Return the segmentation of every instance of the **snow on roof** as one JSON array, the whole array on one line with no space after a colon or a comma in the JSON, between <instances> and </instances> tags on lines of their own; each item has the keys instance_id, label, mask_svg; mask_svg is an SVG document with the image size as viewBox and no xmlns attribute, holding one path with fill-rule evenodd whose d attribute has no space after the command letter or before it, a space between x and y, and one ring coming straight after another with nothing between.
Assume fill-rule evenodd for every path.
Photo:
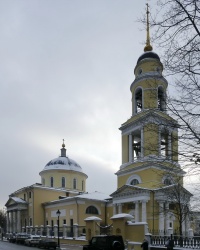
<instances>
[{"instance_id":1,"label":"snow on roof","mask_svg":"<svg viewBox=\"0 0 200 250\"><path fill-rule=\"evenodd\" d=\"M112 219L125 218L130 219L134 219L134 217L132 215L124 213L119 213L121 214L116 214L110 218Z\"/></svg>"},{"instance_id":2,"label":"snow on roof","mask_svg":"<svg viewBox=\"0 0 200 250\"><path fill-rule=\"evenodd\" d=\"M12 198L15 202L20 203L25 203L27 202L22 199L17 197L11 197L11 200Z\"/></svg>"},{"instance_id":3,"label":"snow on roof","mask_svg":"<svg viewBox=\"0 0 200 250\"><path fill-rule=\"evenodd\" d=\"M90 216L92 217L87 217L87 218L83 220L85 221L102 221L102 219L101 218L94 216Z\"/></svg>"},{"instance_id":4,"label":"snow on roof","mask_svg":"<svg viewBox=\"0 0 200 250\"><path fill-rule=\"evenodd\" d=\"M48 162L42 171L53 170L58 169L67 170L71 170L75 171L82 172L82 169L80 165L73 160L67 157L63 157L61 156L59 157L54 159Z\"/></svg>"},{"instance_id":5,"label":"snow on roof","mask_svg":"<svg viewBox=\"0 0 200 250\"><path fill-rule=\"evenodd\" d=\"M79 195L75 197L86 199L99 200L103 200L112 199L112 197L106 194L98 192L99 191L96 191L92 193L84 193L80 195Z\"/></svg>"},{"instance_id":6,"label":"snow on roof","mask_svg":"<svg viewBox=\"0 0 200 250\"><path fill-rule=\"evenodd\" d=\"M73 200L80 199L84 199L100 201L104 201L112 199L113 198L106 194L104 194L96 191L92 193L83 193L78 195L67 197L62 197L62 199L49 201L47 202L42 203L47 205L51 205L50 204L61 202L60 203Z\"/></svg>"}]
</instances>

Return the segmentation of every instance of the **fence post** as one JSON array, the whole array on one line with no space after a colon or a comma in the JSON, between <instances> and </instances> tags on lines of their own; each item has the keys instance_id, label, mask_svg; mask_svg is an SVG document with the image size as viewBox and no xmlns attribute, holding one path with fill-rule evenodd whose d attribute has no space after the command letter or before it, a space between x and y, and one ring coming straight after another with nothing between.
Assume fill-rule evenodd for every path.
<instances>
[{"instance_id":1,"label":"fence post","mask_svg":"<svg viewBox=\"0 0 200 250\"><path fill-rule=\"evenodd\" d=\"M74 234L73 237L76 238L78 237L78 224L74 224L73 226L74 230Z\"/></svg>"},{"instance_id":2,"label":"fence post","mask_svg":"<svg viewBox=\"0 0 200 250\"><path fill-rule=\"evenodd\" d=\"M63 224L63 238L67 238L67 224Z\"/></svg>"},{"instance_id":3,"label":"fence post","mask_svg":"<svg viewBox=\"0 0 200 250\"><path fill-rule=\"evenodd\" d=\"M42 236L43 235L44 227L42 224L40 227L40 236Z\"/></svg>"},{"instance_id":4,"label":"fence post","mask_svg":"<svg viewBox=\"0 0 200 250\"><path fill-rule=\"evenodd\" d=\"M47 237L51 236L50 235L50 225L47 225Z\"/></svg>"},{"instance_id":5,"label":"fence post","mask_svg":"<svg viewBox=\"0 0 200 250\"><path fill-rule=\"evenodd\" d=\"M58 237L58 225L54 225L54 237Z\"/></svg>"}]
</instances>

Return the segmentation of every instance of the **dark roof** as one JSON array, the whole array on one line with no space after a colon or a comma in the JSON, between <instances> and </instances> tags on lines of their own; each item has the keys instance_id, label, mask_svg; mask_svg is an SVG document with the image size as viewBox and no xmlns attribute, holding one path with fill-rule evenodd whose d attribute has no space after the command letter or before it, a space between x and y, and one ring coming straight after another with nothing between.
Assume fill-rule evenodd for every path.
<instances>
[{"instance_id":1,"label":"dark roof","mask_svg":"<svg viewBox=\"0 0 200 250\"><path fill-rule=\"evenodd\" d=\"M137 62L137 65L141 60L145 59L150 58L152 59L156 59L160 61L160 60L159 56L155 53L151 51L149 51L144 53L139 57L139 58Z\"/></svg>"}]
</instances>

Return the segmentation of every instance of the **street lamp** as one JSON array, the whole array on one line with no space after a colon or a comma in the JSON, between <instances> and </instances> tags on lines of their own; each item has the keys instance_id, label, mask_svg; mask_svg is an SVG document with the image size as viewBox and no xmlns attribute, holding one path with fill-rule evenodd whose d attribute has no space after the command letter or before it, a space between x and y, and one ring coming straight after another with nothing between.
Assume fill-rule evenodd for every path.
<instances>
[{"instance_id":1,"label":"street lamp","mask_svg":"<svg viewBox=\"0 0 200 250\"><path fill-rule=\"evenodd\" d=\"M59 232L59 217L61 213L59 209L58 210L56 213L58 217L58 249L60 249L60 245Z\"/></svg>"}]
</instances>

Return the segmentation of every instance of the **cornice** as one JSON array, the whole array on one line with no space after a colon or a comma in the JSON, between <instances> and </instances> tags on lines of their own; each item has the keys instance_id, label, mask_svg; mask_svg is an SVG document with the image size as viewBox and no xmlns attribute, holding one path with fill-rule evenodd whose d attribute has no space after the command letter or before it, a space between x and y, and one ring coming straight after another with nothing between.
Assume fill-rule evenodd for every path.
<instances>
[{"instance_id":1,"label":"cornice","mask_svg":"<svg viewBox=\"0 0 200 250\"><path fill-rule=\"evenodd\" d=\"M142 114L142 112L134 116L133 116L127 121L119 128L122 132L122 135L127 134L128 134L133 131L138 129L149 123L153 123L162 127L165 128L167 127L169 131L177 131L179 126L178 125L176 121L165 113L164 112L164 116L160 115L157 111L153 110L147 110L149 111L144 111L144 114ZM138 116L136 121L136 119L135 119L131 121L131 118L135 117Z\"/></svg>"},{"instance_id":2,"label":"cornice","mask_svg":"<svg viewBox=\"0 0 200 250\"><path fill-rule=\"evenodd\" d=\"M140 161L140 163L144 163L142 162L146 163L138 166L135 166L129 169L124 169L128 166L132 165L134 162L121 165L120 168L120 170L115 173L118 176L122 176L133 173L143 170L152 168L156 169L160 169L165 171L176 172L174 173L181 175L179 176L184 176L185 172L180 168L180 164L176 162L169 161L165 161L165 163L167 163L171 165L171 167L164 165L160 163L163 163L163 159L158 161L155 161L155 159L152 161L146 162L146 160L142 161Z\"/></svg>"},{"instance_id":3,"label":"cornice","mask_svg":"<svg viewBox=\"0 0 200 250\"><path fill-rule=\"evenodd\" d=\"M131 92L133 87L133 86L137 84L138 83L142 82L142 81L151 79L155 80L159 80L160 82L164 83L164 84L167 89L168 83L168 82L160 73L153 71L151 72L144 73L142 74L137 76L133 82L132 83L130 87Z\"/></svg>"},{"instance_id":4,"label":"cornice","mask_svg":"<svg viewBox=\"0 0 200 250\"><path fill-rule=\"evenodd\" d=\"M143 201L144 202L148 202L149 199L150 201L150 190L146 189L140 189L126 190L126 189L121 192L113 194L113 204L123 203L128 202L139 202Z\"/></svg>"}]
</instances>

